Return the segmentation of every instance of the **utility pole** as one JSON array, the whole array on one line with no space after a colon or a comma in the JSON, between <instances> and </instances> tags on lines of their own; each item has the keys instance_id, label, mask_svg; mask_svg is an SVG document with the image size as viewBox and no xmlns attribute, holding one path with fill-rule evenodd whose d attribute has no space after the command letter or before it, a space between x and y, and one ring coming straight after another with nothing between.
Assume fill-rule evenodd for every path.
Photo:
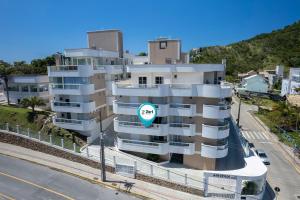
<instances>
[{"instance_id":1,"label":"utility pole","mask_svg":"<svg viewBox=\"0 0 300 200\"><path fill-rule=\"evenodd\" d=\"M100 161L101 177L101 181L105 182L106 180L105 162L104 145L103 133L102 126L102 122L101 107L99 111L100 125L100 131L99 135L100 143Z\"/></svg>"},{"instance_id":2,"label":"utility pole","mask_svg":"<svg viewBox=\"0 0 300 200\"><path fill-rule=\"evenodd\" d=\"M237 124L239 128L240 126L240 116L241 102L241 97L239 97L239 104L238 113Z\"/></svg>"}]
</instances>

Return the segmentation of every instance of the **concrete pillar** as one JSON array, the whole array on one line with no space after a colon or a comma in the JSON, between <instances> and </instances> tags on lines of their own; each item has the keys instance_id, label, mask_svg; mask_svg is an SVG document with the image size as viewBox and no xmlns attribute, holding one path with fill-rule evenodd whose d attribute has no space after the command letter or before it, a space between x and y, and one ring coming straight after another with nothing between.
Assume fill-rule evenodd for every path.
<instances>
[{"instance_id":1,"label":"concrete pillar","mask_svg":"<svg viewBox=\"0 0 300 200\"><path fill-rule=\"evenodd\" d=\"M61 146L64 150L64 140L65 139L61 138Z\"/></svg>"},{"instance_id":2,"label":"concrete pillar","mask_svg":"<svg viewBox=\"0 0 300 200\"><path fill-rule=\"evenodd\" d=\"M237 177L236 182L235 195L235 199L241 199L242 185L242 178L241 177Z\"/></svg>"},{"instance_id":3,"label":"concrete pillar","mask_svg":"<svg viewBox=\"0 0 300 200\"><path fill-rule=\"evenodd\" d=\"M16 125L16 130L18 134L20 133L19 126L20 125Z\"/></svg>"},{"instance_id":4,"label":"concrete pillar","mask_svg":"<svg viewBox=\"0 0 300 200\"><path fill-rule=\"evenodd\" d=\"M52 139L52 135L50 133L49 137L50 145L52 145L53 144Z\"/></svg>"},{"instance_id":5,"label":"concrete pillar","mask_svg":"<svg viewBox=\"0 0 300 200\"><path fill-rule=\"evenodd\" d=\"M188 183L188 178L186 173L185 175L185 185L189 184Z\"/></svg>"},{"instance_id":6,"label":"concrete pillar","mask_svg":"<svg viewBox=\"0 0 300 200\"><path fill-rule=\"evenodd\" d=\"M137 161L134 161L134 169L136 173L137 170Z\"/></svg>"},{"instance_id":7,"label":"concrete pillar","mask_svg":"<svg viewBox=\"0 0 300 200\"><path fill-rule=\"evenodd\" d=\"M27 128L27 136L30 137L30 130L31 129Z\"/></svg>"},{"instance_id":8,"label":"concrete pillar","mask_svg":"<svg viewBox=\"0 0 300 200\"><path fill-rule=\"evenodd\" d=\"M153 176L153 165L150 164L150 176Z\"/></svg>"},{"instance_id":9,"label":"concrete pillar","mask_svg":"<svg viewBox=\"0 0 300 200\"><path fill-rule=\"evenodd\" d=\"M89 150L87 145L86 150L86 154L89 159Z\"/></svg>"},{"instance_id":10,"label":"concrete pillar","mask_svg":"<svg viewBox=\"0 0 300 200\"><path fill-rule=\"evenodd\" d=\"M204 192L204 197L207 197L208 195L208 182L209 174L208 173L204 173L203 182L204 186L203 184Z\"/></svg>"},{"instance_id":11,"label":"concrete pillar","mask_svg":"<svg viewBox=\"0 0 300 200\"><path fill-rule=\"evenodd\" d=\"M170 170L167 170L167 179L170 180Z\"/></svg>"},{"instance_id":12,"label":"concrete pillar","mask_svg":"<svg viewBox=\"0 0 300 200\"><path fill-rule=\"evenodd\" d=\"M116 156L113 156L113 166L116 167Z\"/></svg>"},{"instance_id":13,"label":"concrete pillar","mask_svg":"<svg viewBox=\"0 0 300 200\"><path fill-rule=\"evenodd\" d=\"M73 143L73 151L76 152L76 143Z\"/></svg>"},{"instance_id":14,"label":"concrete pillar","mask_svg":"<svg viewBox=\"0 0 300 200\"><path fill-rule=\"evenodd\" d=\"M38 134L38 138L40 142L41 140L41 132L39 130Z\"/></svg>"},{"instance_id":15,"label":"concrete pillar","mask_svg":"<svg viewBox=\"0 0 300 200\"><path fill-rule=\"evenodd\" d=\"M6 130L9 131L9 123L6 123Z\"/></svg>"}]
</instances>

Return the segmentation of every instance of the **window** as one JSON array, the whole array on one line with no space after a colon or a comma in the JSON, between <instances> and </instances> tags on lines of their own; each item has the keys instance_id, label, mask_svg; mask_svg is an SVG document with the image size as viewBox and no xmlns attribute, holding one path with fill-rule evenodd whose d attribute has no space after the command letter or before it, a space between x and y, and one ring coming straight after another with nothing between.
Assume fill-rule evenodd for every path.
<instances>
[{"instance_id":1,"label":"window","mask_svg":"<svg viewBox=\"0 0 300 200\"><path fill-rule=\"evenodd\" d=\"M147 77L139 77L139 84L142 85L146 85L147 83Z\"/></svg>"},{"instance_id":2,"label":"window","mask_svg":"<svg viewBox=\"0 0 300 200\"><path fill-rule=\"evenodd\" d=\"M155 77L155 84L163 84L163 77Z\"/></svg>"},{"instance_id":3,"label":"window","mask_svg":"<svg viewBox=\"0 0 300 200\"><path fill-rule=\"evenodd\" d=\"M33 92L38 92L38 89L36 85L31 85L30 87L30 91Z\"/></svg>"},{"instance_id":4,"label":"window","mask_svg":"<svg viewBox=\"0 0 300 200\"><path fill-rule=\"evenodd\" d=\"M26 86L22 86L21 89L22 92L28 92L29 90L27 84Z\"/></svg>"},{"instance_id":5,"label":"window","mask_svg":"<svg viewBox=\"0 0 300 200\"><path fill-rule=\"evenodd\" d=\"M167 42L165 41L161 41L160 44L160 49L166 49L167 47Z\"/></svg>"}]
</instances>

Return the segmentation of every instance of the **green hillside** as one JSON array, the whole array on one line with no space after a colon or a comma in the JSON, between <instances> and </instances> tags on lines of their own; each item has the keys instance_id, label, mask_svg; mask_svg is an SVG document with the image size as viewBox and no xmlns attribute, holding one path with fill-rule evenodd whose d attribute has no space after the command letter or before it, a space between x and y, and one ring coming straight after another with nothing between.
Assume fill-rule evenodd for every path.
<instances>
[{"instance_id":1,"label":"green hillside","mask_svg":"<svg viewBox=\"0 0 300 200\"><path fill-rule=\"evenodd\" d=\"M214 46L195 49L190 52L191 61L195 63L220 63L223 58L227 58L227 75L236 76L240 72L246 72L250 70L269 69L273 69L277 65L283 65L286 67L291 67L300 66L300 21L288 26L287 26L282 29L276 30L271 32L258 35L250 39L242 41L225 46Z\"/></svg>"}]
</instances>

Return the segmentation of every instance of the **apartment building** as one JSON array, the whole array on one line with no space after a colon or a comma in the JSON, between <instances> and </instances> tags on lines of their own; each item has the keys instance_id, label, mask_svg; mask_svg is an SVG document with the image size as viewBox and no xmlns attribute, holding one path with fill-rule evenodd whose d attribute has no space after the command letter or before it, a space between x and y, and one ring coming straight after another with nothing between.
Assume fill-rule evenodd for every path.
<instances>
[{"instance_id":1,"label":"apartment building","mask_svg":"<svg viewBox=\"0 0 300 200\"><path fill-rule=\"evenodd\" d=\"M295 91L296 88L300 88L300 68L290 68L290 70L288 78L282 80L281 96L284 96L292 94L300 94Z\"/></svg>"},{"instance_id":2,"label":"apartment building","mask_svg":"<svg viewBox=\"0 0 300 200\"><path fill-rule=\"evenodd\" d=\"M25 98L35 96L42 98L45 102L47 106L49 102L49 93L48 89L49 83L49 79L47 75L12 75L8 77L8 87L10 103L19 104L23 98ZM4 91L5 96L8 95Z\"/></svg>"},{"instance_id":3,"label":"apartment building","mask_svg":"<svg viewBox=\"0 0 300 200\"><path fill-rule=\"evenodd\" d=\"M223 82L225 74L225 63L221 64L191 64L177 63L178 57L174 57L175 64L170 64L162 63L167 60L157 54L153 54L161 40L157 40L157 44L153 45L151 40L149 46L150 63L160 63L160 64L134 65L127 66L128 73L131 73L131 79L113 83L112 91L115 98L113 105L113 110L116 115L114 119L114 129L117 133L117 146L119 150L125 151L145 158L150 154L158 154L161 160L181 163L192 168L201 169L207 169L211 170L215 169L217 159L226 157L228 153L228 138L230 130L229 124L227 120L230 116L231 87ZM154 104L157 110L157 115L151 126L146 128L140 121L137 115L137 111L141 104L146 102ZM167 43L170 52L180 51L177 45L172 46ZM164 39L163 41L173 41ZM168 59L171 56L166 55Z\"/></svg>"},{"instance_id":4,"label":"apartment building","mask_svg":"<svg viewBox=\"0 0 300 200\"><path fill-rule=\"evenodd\" d=\"M185 53L181 52L181 40L177 39L172 39L160 37L159 39L153 40L148 41L148 57L150 64L172 64L185 63L189 63L189 57L188 53Z\"/></svg>"},{"instance_id":5,"label":"apartment building","mask_svg":"<svg viewBox=\"0 0 300 200\"><path fill-rule=\"evenodd\" d=\"M94 48L66 49L63 54L56 55L56 60L57 66L48 66L48 74L50 81L50 92L53 97L51 101L51 109L57 113L52 122L57 126L76 131L88 137L89 142L98 136L100 127L100 118L102 122L103 130L107 128L112 121L112 109L113 97L111 91L112 82L123 79L124 73L124 66L126 62L120 55L122 51L119 47L122 42L121 32L117 31L106 31L88 32L88 44ZM111 50L106 40L118 43L111 46L116 48ZM118 36L116 40L116 35ZM108 48L108 50L103 49Z\"/></svg>"}]
</instances>

